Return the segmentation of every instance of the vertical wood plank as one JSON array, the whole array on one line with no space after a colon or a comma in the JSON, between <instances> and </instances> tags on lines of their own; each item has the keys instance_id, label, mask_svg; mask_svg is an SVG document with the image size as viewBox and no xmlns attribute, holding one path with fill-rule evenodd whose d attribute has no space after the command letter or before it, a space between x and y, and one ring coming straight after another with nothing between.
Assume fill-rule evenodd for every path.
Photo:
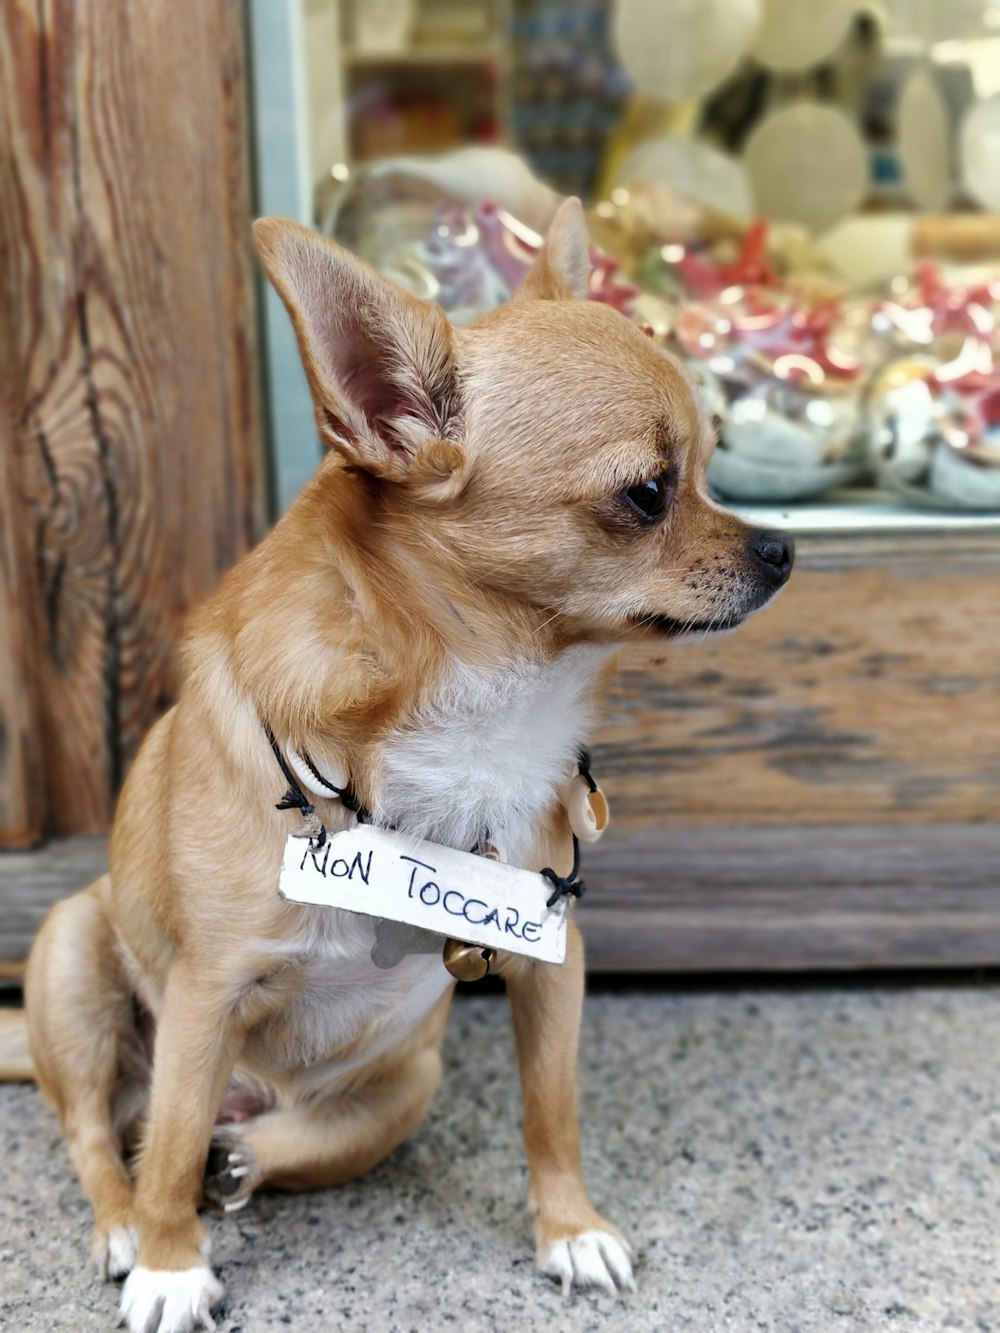
<instances>
[{"instance_id":1,"label":"vertical wood plank","mask_svg":"<svg viewBox=\"0 0 1000 1333\"><path fill-rule=\"evenodd\" d=\"M38 593L48 580L42 549L52 508L41 499L35 471L46 473L51 461L46 437L25 407L30 394L21 376L26 361L44 363L28 330L38 326L38 311L28 306L39 298L34 278L36 251L21 235L29 220L29 205L15 161L15 105L19 99L37 111L25 118L18 149L34 164L35 174L48 170L51 162L51 134L47 114L41 114L49 99L48 69L33 26L21 8L6 5L0 27L0 227L0 532L2 583L0 587L0 846L21 847L41 840L46 810L39 682L42 624L46 610ZM58 346L62 331L52 327L48 336ZM32 454L40 460L40 468L23 466ZM59 206L53 191L52 208Z\"/></svg>"},{"instance_id":2,"label":"vertical wood plank","mask_svg":"<svg viewBox=\"0 0 1000 1333\"><path fill-rule=\"evenodd\" d=\"M13 455L32 530L34 598L42 613L37 677L50 830L60 833L95 831L107 826L116 790L147 729L178 686L176 649L185 616L264 529L265 505L250 241L242 6L235 0L208 0L179 11L167 0L125 6L86 0L7 0L0 32L0 88L6 144L0 183L0 268L11 357L0 370L13 410Z\"/></svg>"},{"instance_id":3,"label":"vertical wood plank","mask_svg":"<svg viewBox=\"0 0 1000 1333\"><path fill-rule=\"evenodd\" d=\"M37 630L30 576L26 567L30 549L12 445L10 406L0 393L0 827L4 847L23 848L40 842L44 825L43 758L34 667L37 657ZM3 335L5 326L0 321L0 361L6 361L9 354Z\"/></svg>"}]
</instances>

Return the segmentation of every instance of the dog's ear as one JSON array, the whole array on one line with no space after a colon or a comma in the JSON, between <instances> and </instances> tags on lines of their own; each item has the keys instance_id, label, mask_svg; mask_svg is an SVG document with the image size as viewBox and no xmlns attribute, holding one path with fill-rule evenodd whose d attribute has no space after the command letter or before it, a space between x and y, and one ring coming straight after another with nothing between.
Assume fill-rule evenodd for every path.
<instances>
[{"instance_id":1,"label":"dog's ear","mask_svg":"<svg viewBox=\"0 0 1000 1333\"><path fill-rule=\"evenodd\" d=\"M570 197L561 204L551 222L542 248L534 264L517 288L517 298L564 300L584 297L587 293L590 270L589 239L581 203L576 197Z\"/></svg>"},{"instance_id":2,"label":"dog's ear","mask_svg":"<svg viewBox=\"0 0 1000 1333\"><path fill-rule=\"evenodd\" d=\"M382 477L400 480L409 474L417 454L444 439L458 402L451 331L444 313L382 277L355 256L311 230L289 220L265 217L254 224L255 243L263 265L293 321L314 402L319 436L353 465Z\"/></svg>"}]
</instances>

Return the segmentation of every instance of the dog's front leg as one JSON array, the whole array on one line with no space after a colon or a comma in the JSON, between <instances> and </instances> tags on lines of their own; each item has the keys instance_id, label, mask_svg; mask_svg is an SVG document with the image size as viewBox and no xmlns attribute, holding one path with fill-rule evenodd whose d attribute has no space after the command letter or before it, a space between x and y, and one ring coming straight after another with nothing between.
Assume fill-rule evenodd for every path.
<instances>
[{"instance_id":1,"label":"dog's front leg","mask_svg":"<svg viewBox=\"0 0 1000 1333\"><path fill-rule=\"evenodd\" d=\"M576 1063L584 987L583 945L575 922L568 921L567 958L562 965L538 963L521 958L510 958L504 970L513 1016L523 1100L523 1130L530 1173L539 1269L562 1283L565 1294L575 1285L601 1287L610 1292L633 1288L630 1248L617 1231L597 1213L590 1201L581 1175L579 1131L576 1103Z\"/></svg>"},{"instance_id":2,"label":"dog's front leg","mask_svg":"<svg viewBox=\"0 0 1000 1333\"><path fill-rule=\"evenodd\" d=\"M219 1105L238 1053L242 1033L218 984L206 981L204 971L182 957L173 961L157 1026L150 1105L136 1194L136 1211L139 1237L138 1260L122 1292L121 1316L131 1333L186 1333L199 1326L214 1328L210 1312L224 1292L207 1263L207 1233L198 1215L206 1159Z\"/></svg>"}]
</instances>

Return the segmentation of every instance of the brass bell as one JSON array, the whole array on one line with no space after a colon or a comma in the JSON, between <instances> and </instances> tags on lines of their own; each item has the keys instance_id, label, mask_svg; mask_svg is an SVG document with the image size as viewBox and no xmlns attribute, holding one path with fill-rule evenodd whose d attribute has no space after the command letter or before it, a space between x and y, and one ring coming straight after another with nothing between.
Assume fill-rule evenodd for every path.
<instances>
[{"instance_id":1,"label":"brass bell","mask_svg":"<svg viewBox=\"0 0 1000 1333\"><path fill-rule=\"evenodd\" d=\"M610 815L607 799L598 786L592 791L583 776L577 776L571 782L567 794L565 804L572 831L581 842L588 843L597 841L608 826Z\"/></svg>"},{"instance_id":2,"label":"brass bell","mask_svg":"<svg viewBox=\"0 0 1000 1333\"><path fill-rule=\"evenodd\" d=\"M444 965L448 972L458 980L468 982L480 980L487 975L496 952L480 945L469 944L450 937L445 943L442 956Z\"/></svg>"}]
</instances>

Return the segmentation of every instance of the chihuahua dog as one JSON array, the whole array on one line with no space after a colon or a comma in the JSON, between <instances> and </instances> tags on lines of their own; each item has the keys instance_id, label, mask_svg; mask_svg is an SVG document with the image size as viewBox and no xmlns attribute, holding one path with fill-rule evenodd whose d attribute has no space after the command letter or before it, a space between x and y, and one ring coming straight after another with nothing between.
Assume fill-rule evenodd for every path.
<instances>
[{"instance_id":1,"label":"chihuahua dog","mask_svg":"<svg viewBox=\"0 0 1000 1333\"><path fill-rule=\"evenodd\" d=\"M353 825L359 801L373 823L465 851L490 836L511 865L567 876L575 848L563 795L588 735L610 656L621 643L732 629L771 598L791 572L792 542L721 511L706 497L704 475L715 432L683 367L614 309L587 300L588 240L580 204L571 199L558 210L538 259L511 301L463 329L311 230L274 218L256 223L258 254L293 319L327 455L315 475L269 536L228 574L192 627L180 700L152 729L124 786L111 839L109 873L50 912L30 956L26 987L30 1041L39 1083L61 1118L73 1166L94 1208L93 1255L105 1276L125 1277L120 1314L132 1333L180 1333L211 1322L223 1289L211 1270L199 1208L206 1198L233 1209L264 1185L292 1190L339 1184L374 1166L421 1125L441 1077L440 1045L453 983L439 952L412 952L376 967L374 917L287 901L276 890L287 838L318 822L332 834ZM630 1246L590 1202L581 1174L574 1082L584 980L581 939L571 920L563 964L498 953L515 1027L538 1268L563 1283L617 1290L633 1287ZM302 800L281 800L288 777Z\"/></svg>"}]
</instances>

